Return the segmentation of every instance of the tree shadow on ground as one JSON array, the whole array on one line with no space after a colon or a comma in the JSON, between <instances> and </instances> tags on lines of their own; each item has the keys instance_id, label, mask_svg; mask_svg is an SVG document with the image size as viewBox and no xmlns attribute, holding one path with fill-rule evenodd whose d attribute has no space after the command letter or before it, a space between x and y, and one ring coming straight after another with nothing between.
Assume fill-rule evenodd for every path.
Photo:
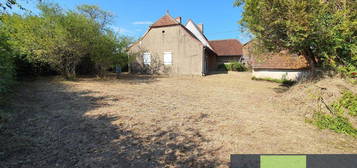
<instances>
[{"instance_id":1,"label":"tree shadow on ground","mask_svg":"<svg viewBox=\"0 0 357 168\"><path fill-rule=\"evenodd\" d=\"M0 129L0 167L115 167L123 167L127 168L134 167L216 167L222 163L214 156L217 149L207 149L202 144L210 142L195 129L181 131L176 127L157 129L149 135L140 135L126 126L118 124L112 124L113 121L121 120L120 116L110 116L104 112L100 115L92 116L86 115L87 111L95 110L101 107L110 106L110 101L123 101L109 96L93 96L93 91L73 91L65 85L58 82L42 81L27 83L17 94L13 107L14 115L13 119Z\"/></svg>"},{"instance_id":2,"label":"tree shadow on ground","mask_svg":"<svg viewBox=\"0 0 357 168\"><path fill-rule=\"evenodd\" d=\"M164 78L168 76L164 75L147 75L139 74L123 73L119 75L117 75L113 73L114 74L108 74L106 77L102 78L97 78L97 77L92 75L80 76L79 80L81 81L94 80L103 81L118 82L123 83L136 85L141 84L148 84L156 82L160 79L158 78Z\"/></svg>"},{"instance_id":3,"label":"tree shadow on ground","mask_svg":"<svg viewBox=\"0 0 357 168\"><path fill-rule=\"evenodd\" d=\"M210 75L215 75L224 74L228 74L228 71L226 70L218 70L216 71L211 71L207 74Z\"/></svg>"},{"instance_id":4,"label":"tree shadow on ground","mask_svg":"<svg viewBox=\"0 0 357 168\"><path fill-rule=\"evenodd\" d=\"M284 93L288 91L289 89L289 87L282 85L281 85L278 87L273 88L273 91L276 93Z\"/></svg>"}]
</instances>

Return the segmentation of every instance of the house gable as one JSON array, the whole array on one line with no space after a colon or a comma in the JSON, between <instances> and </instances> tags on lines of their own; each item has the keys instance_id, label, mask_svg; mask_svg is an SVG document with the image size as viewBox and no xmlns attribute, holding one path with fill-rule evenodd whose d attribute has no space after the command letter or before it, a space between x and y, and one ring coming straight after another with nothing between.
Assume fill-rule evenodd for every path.
<instances>
[{"instance_id":1,"label":"house gable","mask_svg":"<svg viewBox=\"0 0 357 168\"><path fill-rule=\"evenodd\" d=\"M206 46L212 50L213 50L213 49L209 43L209 42L205 36L193 21L190 19L186 25L185 27L191 32L192 32L193 36L194 34L196 38L205 46Z\"/></svg>"}]
</instances>

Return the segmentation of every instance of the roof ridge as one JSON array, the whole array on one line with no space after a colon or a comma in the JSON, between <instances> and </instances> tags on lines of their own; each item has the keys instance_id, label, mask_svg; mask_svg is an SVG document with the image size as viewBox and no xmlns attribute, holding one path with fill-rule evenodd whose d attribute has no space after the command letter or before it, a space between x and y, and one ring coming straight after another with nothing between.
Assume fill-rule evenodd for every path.
<instances>
[{"instance_id":1,"label":"roof ridge","mask_svg":"<svg viewBox=\"0 0 357 168\"><path fill-rule=\"evenodd\" d=\"M209 40L212 41L220 41L231 40L235 40L240 42L239 39L237 39L231 38L233 39L228 39L214 40Z\"/></svg>"},{"instance_id":2,"label":"roof ridge","mask_svg":"<svg viewBox=\"0 0 357 168\"><path fill-rule=\"evenodd\" d=\"M178 25L182 24L180 23L175 19L168 13L167 13L163 16L150 26L151 27L161 27L174 25Z\"/></svg>"}]
</instances>

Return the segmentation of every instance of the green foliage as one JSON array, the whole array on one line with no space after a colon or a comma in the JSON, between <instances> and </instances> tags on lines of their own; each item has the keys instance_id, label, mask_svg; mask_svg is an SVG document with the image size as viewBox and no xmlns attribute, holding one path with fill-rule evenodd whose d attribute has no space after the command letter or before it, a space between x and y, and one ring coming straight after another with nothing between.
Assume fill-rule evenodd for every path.
<instances>
[{"instance_id":1,"label":"green foliage","mask_svg":"<svg viewBox=\"0 0 357 168\"><path fill-rule=\"evenodd\" d=\"M260 78L252 77L252 80L268 81L278 83L280 83L284 85L289 86L293 85L297 82L290 80L282 78L284 79L281 79L265 78Z\"/></svg>"},{"instance_id":2,"label":"green foliage","mask_svg":"<svg viewBox=\"0 0 357 168\"><path fill-rule=\"evenodd\" d=\"M331 105L335 111L336 111L338 115L343 115L347 109L349 115L353 116L357 116L357 94L352 93L354 92L348 91L347 90L343 92L343 96L338 100L336 101Z\"/></svg>"},{"instance_id":3,"label":"green foliage","mask_svg":"<svg viewBox=\"0 0 357 168\"><path fill-rule=\"evenodd\" d=\"M224 71L228 71L228 65L226 64L219 64L217 68L219 70Z\"/></svg>"},{"instance_id":4,"label":"green foliage","mask_svg":"<svg viewBox=\"0 0 357 168\"><path fill-rule=\"evenodd\" d=\"M249 70L244 66L245 65L239 62L229 62L231 63L223 64L218 65L218 70L229 71L236 71L243 72Z\"/></svg>"},{"instance_id":5,"label":"green foliage","mask_svg":"<svg viewBox=\"0 0 357 168\"><path fill-rule=\"evenodd\" d=\"M239 62L230 62L229 65L230 65L230 69L233 71L237 71L242 72L247 71L247 69L244 64L243 64Z\"/></svg>"},{"instance_id":6,"label":"green foliage","mask_svg":"<svg viewBox=\"0 0 357 168\"><path fill-rule=\"evenodd\" d=\"M7 42L8 39L4 34L0 33L0 106L4 103L6 96L6 95L10 90L10 88L14 82L14 62L12 50Z\"/></svg>"},{"instance_id":7,"label":"green foliage","mask_svg":"<svg viewBox=\"0 0 357 168\"><path fill-rule=\"evenodd\" d=\"M341 72L346 75L351 76L351 74L357 72L357 3L353 0L333 0L329 1L313 0L291 0L287 1L275 0L236 0L233 5L237 6L244 5L243 19L239 22L252 33L263 45L267 49L271 51L279 51L285 49L298 54L302 54L306 55L311 65L320 65L327 69L332 69Z\"/></svg>"},{"instance_id":8,"label":"green foliage","mask_svg":"<svg viewBox=\"0 0 357 168\"><path fill-rule=\"evenodd\" d=\"M357 137L357 129L353 127L353 126L349 121L347 117L349 115L353 117L357 116L356 114L357 104L357 95L350 91L346 90L345 90L340 98L336 101L331 104L331 106L325 104L325 106L327 106L330 113L327 114L322 112L320 105L322 104L317 105L319 106L318 110L314 113L312 118L311 119L307 119L308 122L313 124L320 128L321 129L329 129L339 133L342 133L356 137ZM320 96L316 98L320 101L323 99ZM345 114L347 113L348 115Z\"/></svg>"},{"instance_id":9,"label":"green foliage","mask_svg":"<svg viewBox=\"0 0 357 168\"><path fill-rule=\"evenodd\" d=\"M352 126L352 125L347 118L340 116L334 116L318 112L316 113L315 113L312 120L309 120L307 121L317 126L318 128L323 129L329 129L334 131L338 133L342 133L356 137L357 137L357 129Z\"/></svg>"},{"instance_id":10,"label":"green foliage","mask_svg":"<svg viewBox=\"0 0 357 168\"><path fill-rule=\"evenodd\" d=\"M120 37L108 28L112 15L108 12L102 11L98 7L86 5L78 7L77 11L73 10L65 11L57 5L51 4L41 4L37 7L42 11L39 15L18 15L14 14L10 15L2 15L3 23L0 31L9 32L10 39L9 42L11 46L17 50L22 55L26 55L25 59L32 64L42 64L49 65L68 79L72 79L76 77L79 65L84 58L89 58L95 65L96 71L101 77L107 69L117 64L122 64L127 60L127 56L125 50L128 40Z\"/></svg>"}]
</instances>

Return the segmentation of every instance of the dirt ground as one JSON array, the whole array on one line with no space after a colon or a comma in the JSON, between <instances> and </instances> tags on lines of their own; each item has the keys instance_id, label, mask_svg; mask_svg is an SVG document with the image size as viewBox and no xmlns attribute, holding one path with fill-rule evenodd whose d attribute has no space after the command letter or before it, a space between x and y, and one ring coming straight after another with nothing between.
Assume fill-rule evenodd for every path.
<instances>
[{"instance_id":1,"label":"dirt ground","mask_svg":"<svg viewBox=\"0 0 357 168\"><path fill-rule=\"evenodd\" d=\"M305 122L305 116L280 103L287 88L275 83L260 81L251 81L249 73L212 74L205 77L194 77L190 76L180 77L158 78L124 75L121 79L99 80L92 78L82 78L78 81L65 81L45 79L24 83L14 98L12 109L15 115L8 124L0 129L0 167L147 167L228 167L230 154L304 154L327 153L357 153L357 140L350 137L326 130L322 131Z\"/></svg>"}]
</instances>

